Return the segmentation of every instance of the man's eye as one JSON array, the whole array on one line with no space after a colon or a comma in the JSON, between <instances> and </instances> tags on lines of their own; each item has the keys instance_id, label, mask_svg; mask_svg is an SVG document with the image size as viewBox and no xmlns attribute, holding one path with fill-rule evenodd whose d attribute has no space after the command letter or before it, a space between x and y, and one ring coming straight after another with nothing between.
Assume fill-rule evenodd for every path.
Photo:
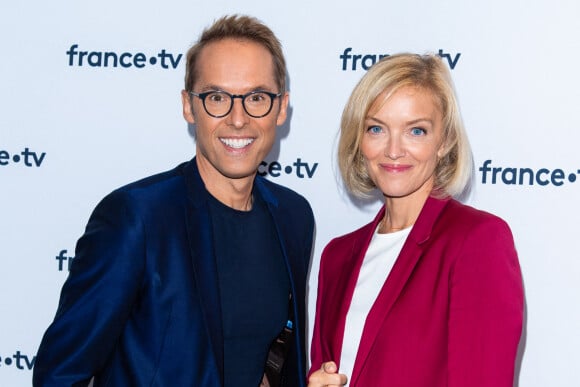
<instances>
[{"instance_id":1,"label":"man's eye","mask_svg":"<svg viewBox=\"0 0 580 387\"><path fill-rule=\"evenodd\" d=\"M261 102L265 100L265 95L261 93L255 93L257 94L251 94L248 98L250 103L251 102Z\"/></svg>"},{"instance_id":2,"label":"man's eye","mask_svg":"<svg viewBox=\"0 0 580 387\"><path fill-rule=\"evenodd\" d=\"M226 99L225 98L222 94L218 93L213 93L208 96L208 97L211 102L215 102L217 103L222 102Z\"/></svg>"}]
</instances>

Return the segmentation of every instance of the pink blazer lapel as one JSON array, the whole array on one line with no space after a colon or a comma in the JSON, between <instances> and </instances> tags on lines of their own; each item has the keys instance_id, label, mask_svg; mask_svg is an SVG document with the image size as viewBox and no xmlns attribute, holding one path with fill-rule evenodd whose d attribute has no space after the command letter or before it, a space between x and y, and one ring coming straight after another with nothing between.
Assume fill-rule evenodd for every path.
<instances>
[{"instance_id":1,"label":"pink blazer lapel","mask_svg":"<svg viewBox=\"0 0 580 387\"><path fill-rule=\"evenodd\" d=\"M334 288L337 294L326 294L330 299L339 300L336 308L330 310L328 321L333 321L328 328L333 328L331 338L328 342L329 347L327 352L330 359L334 359L338 363L340 363L340 355L342 351L342 347L347 314L350 306L363 260L375 230L384 215L385 208L383 207L379 212L373 221L360 230L359 237L355 238L350 251L344 251L336 252L346 257L354 257L350 264L345 264L339 273L339 277L336 282L345 285Z\"/></svg>"},{"instance_id":2,"label":"pink blazer lapel","mask_svg":"<svg viewBox=\"0 0 580 387\"><path fill-rule=\"evenodd\" d=\"M422 244L429 239L435 221L448 201L428 198L419 216L381 290L367 317L354 366L350 385L355 385L376 338L386 318L405 285L411 278L413 271L423 252Z\"/></svg>"}]
</instances>

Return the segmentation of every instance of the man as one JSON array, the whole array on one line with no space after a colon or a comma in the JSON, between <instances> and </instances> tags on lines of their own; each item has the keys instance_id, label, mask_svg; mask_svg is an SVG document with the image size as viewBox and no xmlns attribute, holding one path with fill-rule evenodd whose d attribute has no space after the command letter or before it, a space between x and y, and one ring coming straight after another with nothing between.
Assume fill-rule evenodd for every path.
<instances>
[{"instance_id":1,"label":"man","mask_svg":"<svg viewBox=\"0 0 580 387\"><path fill-rule=\"evenodd\" d=\"M249 16L231 16L217 20L188 52L185 88L182 94L185 121L195 126L196 158L172 170L125 186L108 195L95 209L77 246L75 259L63 288L56 317L44 336L37 356L33 379L36 386L69 386L86 385L92 377L96 386L258 386L262 378L269 347L290 318L294 324L294 333L282 375L285 386L303 386L305 377L304 335L306 278L311 250L314 224L312 211L306 200L294 192L258 177L257 168L274 144L276 128L286 120L289 95L285 88L285 63L280 44L269 28Z\"/></svg>"}]
</instances>

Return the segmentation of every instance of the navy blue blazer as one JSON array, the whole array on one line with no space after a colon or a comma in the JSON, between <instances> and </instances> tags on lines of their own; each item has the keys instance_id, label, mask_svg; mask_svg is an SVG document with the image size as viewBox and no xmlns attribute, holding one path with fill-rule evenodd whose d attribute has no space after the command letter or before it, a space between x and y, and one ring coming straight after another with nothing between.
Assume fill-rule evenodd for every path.
<instances>
[{"instance_id":1,"label":"navy blue blazer","mask_svg":"<svg viewBox=\"0 0 580 387\"><path fill-rule=\"evenodd\" d=\"M32 382L36 386L65 386L84 385L94 376L94 386L223 386L223 342L219 292L208 206L208 193L205 189L194 158L170 171L149 177L121 188L111 193L98 204L90 218L84 234L79 240L70 273L62 289L59 306L54 320L45 333L36 358ZM309 203L295 192L257 176L254 191L264 199L273 219L290 276L297 335L288 361L287 386L303 386L305 382L305 297L306 279L313 241L314 219Z\"/></svg>"}]
</instances>

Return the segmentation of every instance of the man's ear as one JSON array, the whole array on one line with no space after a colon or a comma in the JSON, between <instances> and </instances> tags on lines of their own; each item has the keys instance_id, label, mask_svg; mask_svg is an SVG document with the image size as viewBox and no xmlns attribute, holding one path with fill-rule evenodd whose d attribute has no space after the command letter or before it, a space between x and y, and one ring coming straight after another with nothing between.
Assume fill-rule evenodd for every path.
<instances>
[{"instance_id":1,"label":"man's ear","mask_svg":"<svg viewBox=\"0 0 580 387\"><path fill-rule=\"evenodd\" d=\"M280 98L280 109L277 116L276 125L279 126L283 125L287 117L287 112L289 101L289 94L288 92L284 92L284 93Z\"/></svg>"},{"instance_id":2,"label":"man's ear","mask_svg":"<svg viewBox=\"0 0 580 387\"><path fill-rule=\"evenodd\" d=\"M186 90L182 90L181 92L183 109L183 116L186 121L191 124L195 124L195 118L193 112L192 100L190 94Z\"/></svg>"}]
</instances>

